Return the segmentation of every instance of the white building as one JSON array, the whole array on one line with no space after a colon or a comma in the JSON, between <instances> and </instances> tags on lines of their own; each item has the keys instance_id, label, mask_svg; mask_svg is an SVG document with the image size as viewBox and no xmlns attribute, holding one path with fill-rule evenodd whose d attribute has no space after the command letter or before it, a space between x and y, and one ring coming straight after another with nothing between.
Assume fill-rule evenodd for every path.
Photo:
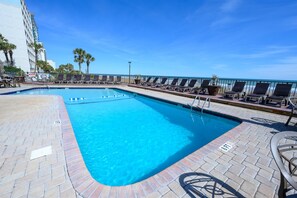
<instances>
[{"instance_id":1,"label":"white building","mask_svg":"<svg viewBox=\"0 0 297 198\"><path fill-rule=\"evenodd\" d=\"M47 61L49 64L50 65L54 68L56 68L56 63L52 60L47 60Z\"/></svg>"},{"instance_id":2,"label":"white building","mask_svg":"<svg viewBox=\"0 0 297 198\"><path fill-rule=\"evenodd\" d=\"M47 61L46 52L47 51L43 48L39 50L41 51L38 52L38 60ZM39 44L43 45L40 41Z\"/></svg>"},{"instance_id":3,"label":"white building","mask_svg":"<svg viewBox=\"0 0 297 198\"><path fill-rule=\"evenodd\" d=\"M26 72L30 72L34 71L35 65L35 53L33 49L28 46L31 43L38 42L38 34L37 27L35 22L34 17L28 10L24 0L0 0L0 32L8 41L10 43L14 44L17 48L13 50L13 54L14 62L16 67L20 67L22 69ZM1 51L0 58L4 63L5 59L4 55Z\"/></svg>"}]
</instances>

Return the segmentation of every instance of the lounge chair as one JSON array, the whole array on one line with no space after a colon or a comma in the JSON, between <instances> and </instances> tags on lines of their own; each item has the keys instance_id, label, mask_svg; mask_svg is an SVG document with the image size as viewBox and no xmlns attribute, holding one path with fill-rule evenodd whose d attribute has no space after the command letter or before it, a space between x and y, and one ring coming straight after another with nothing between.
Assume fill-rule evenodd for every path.
<instances>
[{"instance_id":1,"label":"lounge chair","mask_svg":"<svg viewBox=\"0 0 297 198\"><path fill-rule=\"evenodd\" d=\"M170 89L171 86L176 86L177 82L178 82L178 78L174 78L176 79L173 79L170 85L164 86L160 88L164 89Z\"/></svg>"},{"instance_id":2,"label":"lounge chair","mask_svg":"<svg viewBox=\"0 0 297 198\"><path fill-rule=\"evenodd\" d=\"M100 83L101 84L105 84L107 81L107 76L105 75L103 75L101 80Z\"/></svg>"},{"instance_id":3,"label":"lounge chair","mask_svg":"<svg viewBox=\"0 0 297 198\"><path fill-rule=\"evenodd\" d=\"M182 79L182 80L178 86L170 86L170 88L168 89L173 90L177 90L181 87L184 87L186 83L188 80L189 79Z\"/></svg>"},{"instance_id":4,"label":"lounge chair","mask_svg":"<svg viewBox=\"0 0 297 198\"><path fill-rule=\"evenodd\" d=\"M158 87L156 88L160 87L163 87L165 84L168 78L162 78L161 83L157 83L151 86L154 87Z\"/></svg>"},{"instance_id":5,"label":"lounge chair","mask_svg":"<svg viewBox=\"0 0 297 198\"><path fill-rule=\"evenodd\" d=\"M240 95L242 92L246 83L247 82L235 82L234 86L233 86L231 91L227 91L224 93L224 97L227 98L229 97L232 98L232 101L236 96L239 100L240 96Z\"/></svg>"},{"instance_id":6,"label":"lounge chair","mask_svg":"<svg viewBox=\"0 0 297 198\"><path fill-rule=\"evenodd\" d=\"M189 82L188 86L184 86L178 87L178 91L185 92L186 91L190 91L191 92L195 85L197 81L197 79L193 79Z\"/></svg>"},{"instance_id":7,"label":"lounge chair","mask_svg":"<svg viewBox=\"0 0 297 198\"><path fill-rule=\"evenodd\" d=\"M5 87L5 83L3 79L1 77L0 75L0 86L1 88L3 84L3 87Z\"/></svg>"},{"instance_id":8,"label":"lounge chair","mask_svg":"<svg viewBox=\"0 0 297 198\"><path fill-rule=\"evenodd\" d=\"M190 93L199 94L205 94L208 86L210 82L210 80L203 80L200 87L194 88L192 89Z\"/></svg>"},{"instance_id":9,"label":"lounge chair","mask_svg":"<svg viewBox=\"0 0 297 198\"><path fill-rule=\"evenodd\" d=\"M67 73L66 78L63 82L64 83L68 83L66 84L71 83L72 83L72 76L73 78L72 74L68 74Z\"/></svg>"},{"instance_id":10,"label":"lounge chair","mask_svg":"<svg viewBox=\"0 0 297 198\"><path fill-rule=\"evenodd\" d=\"M278 193L278 197L282 198L286 197L286 193L293 190L293 193L296 192L297 188L296 175L296 157L297 143L296 145L297 133L294 131L284 131L282 132L276 133L271 139L270 144L271 152L274 160L280 172L280 183ZM296 197L296 195L291 192L289 196L287 197Z\"/></svg>"},{"instance_id":11,"label":"lounge chair","mask_svg":"<svg viewBox=\"0 0 297 198\"><path fill-rule=\"evenodd\" d=\"M291 113L285 125L285 126L289 126L287 125L289 124L291 120L294 115L297 115L297 97L293 97L295 98L290 98L288 99L289 103L290 104L292 108ZM295 127L297 124L296 122Z\"/></svg>"},{"instance_id":12,"label":"lounge chair","mask_svg":"<svg viewBox=\"0 0 297 198\"><path fill-rule=\"evenodd\" d=\"M249 95L245 96L245 101L251 100L255 100L257 103L261 103L260 102L265 100L265 96L269 86L269 83L257 83L255 88L254 89L252 94L247 94Z\"/></svg>"},{"instance_id":13,"label":"lounge chair","mask_svg":"<svg viewBox=\"0 0 297 198\"><path fill-rule=\"evenodd\" d=\"M148 77L146 81L141 83L142 86L146 86L149 82L150 84L150 81L152 77Z\"/></svg>"},{"instance_id":14,"label":"lounge chair","mask_svg":"<svg viewBox=\"0 0 297 198\"><path fill-rule=\"evenodd\" d=\"M109 76L109 80L105 83L110 84L114 84L114 76Z\"/></svg>"},{"instance_id":15,"label":"lounge chair","mask_svg":"<svg viewBox=\"0 0 297 198\"><path fill-rule=\"evenodd\" d=\"M292 84L277 84L275 88L274 93L266 98L265 103L276 102L280 104L280 107L284 101L285 107L288 103L288 98L290 94L292 86Z\"/></svg>"},{"instance_id":16,"label":"lounge chair","mask_svg":"<svg viewBox=\"0 0 297 198\"><path fill-rule=\"evenodd\" d=\"M64 74L58 74L57 78L55 82L55 83L59 83L59 84L63 83L64 78Z\"/></svg>"},{"instance_id":17,"label":"lounge chair","mask_svg":"<svg viewBox=\"0 0 297 198\"><path fill-rule=\"evenodd\" d=\"M121 84L122 83L121 76L117 76L116 79L115 84Z\"/></svg>"},{"instance_id":18,"label":"lounge chair","mask_svg":"<svg viewBox=\"0 0 297 198\"><path fill-rule=\"evenodd\" d=\"M157 82L159 78L160 77L155 77L155 78L152 83L147 83L147 86L152 86L156 84L157 84Z\"/></svg>"},{"instance_id":19,"label":"lounge chair","mask_svg":"<svg viewBox=\"0 0 297 198\"><path fill-rule=\"evenodd\" d=\"M83 82L83 83L90 84L91 82L90 75L88 74L86 75L85 76Z\"/></svg>"},{"instance_id":20,"label":"lounge chair","mask_svg":"<svg viewBox=\"0 0 297 198\"><path fill-rule=\"evenodd\" d=\"M82 83L82 75L78 74L79 75L75 75L75 79L74 79L73 83Z\"/></svg>"},{"instance_id":21,"label":"lounge chair","mask_svg":"<svg viewBox=\"0 0 297 198\"><path fill-rule=\"evenodd\" d=\"M92 79L91 82L93 84L99 84L100 83L99 79L99 75L94 75L93 81Z\"/></svg>"}]
</instances>

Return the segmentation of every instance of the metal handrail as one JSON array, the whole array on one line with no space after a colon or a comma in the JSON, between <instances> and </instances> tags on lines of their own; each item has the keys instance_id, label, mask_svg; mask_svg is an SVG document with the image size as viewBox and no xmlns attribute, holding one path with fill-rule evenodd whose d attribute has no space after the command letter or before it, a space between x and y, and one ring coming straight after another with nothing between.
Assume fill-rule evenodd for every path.
<instances>
[{"instance_id":1,"label":"metal handrail","mask_svg":"<svg viewBox=\"0 0 297 198\"><path fill-rule=\"evenodd\" d=\"M192 103L190 104L191 108L191 112L192 110L192 109L197 99L198 99L197 107L198 106L199 108L200 104L201 98L198 94L194 99ZM203 113L203 110L206 103L208 102L208 109L210 106L210 99L211 98L207 97L204 102L201 108L201 112Z\"/></svg>"},{"instance_id":2,"label":"metal handrail","mask_svg":"<svg viewBox=\"0 0 297 198\"><path fill-rule=\"evenodd\" d=\"M208 109L210 106L210 98L206 98L202 106L201 111L203 114L203 110L206 102L208 102Z\"/></svg>"}]
</instances>

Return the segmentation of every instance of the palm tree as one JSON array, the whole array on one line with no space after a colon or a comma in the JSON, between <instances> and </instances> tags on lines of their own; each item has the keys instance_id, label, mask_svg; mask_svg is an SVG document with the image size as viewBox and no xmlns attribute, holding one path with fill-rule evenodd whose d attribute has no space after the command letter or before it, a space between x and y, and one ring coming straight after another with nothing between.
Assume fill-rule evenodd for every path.
<instances>
[{"instance_id":1,"label":"palm tree","mask_svg":"<svg viewBox=\"0 0 297 198\"><path fill-rule=\"evenodd\" d=\"M13 50L16 49L16 45L9 43L8 48L8 52L10 56L10 63L12 67L13 65Z\"/></svg>"},{"instance_id":2,"label":"palm tree","mask_svg":"<svg viewBox=\"0 0 297 198\"><path fill-rule=\"evenodd\" d=\"M6 62L9 63L8 53L8 49L9 45L8 47L9 44L7 39L1 34L0 35L0 51L3 51L4 54L6 59Z\"/></svg>"},{"instance_id":3,"label":"palm tree","mask_svg":"<svg viewBox=\"0 0 297 198\"><path fill-rule=\"evenodd\" d=\"M36 74L37 68L38 54L41 49L43 49L43 45L40 43L38 43L34 41L34 42L29 44L29 47L33 48L35 53L35 67L34 71Z\"/></svg>"},{"instance_id":4,"label":"palm tree","mask_svg":"<svg viewBox=\"0 0 297 198\"><path fill-rule=\"evenodd\" d=\"M3 52L5 56L7 64L9 63L8 53L9 43L5 42L4 41L1 45L1 49Z\"/></svg>"},{"instance_id":5,"label":"palm tree","mask_svg":"<svg viewBox=\"0 0 297 198\"><path fill-rule=\"evenodd\" d=\"M73 51L74 55L74 62L78 62L79 68L80 73L81 71L81 64L85 62L85 57L86 53L85 50L84 50L80 48L77 48Z\"/></svg>"},{"instance_id":6,"label":"palm tree","mask_svg":"<svg viewBox=\"0 0 297 198\"><path fill-rule=\"evenodd\" d=\"M87 67L87 74L89 74L89 66L91 62L95 61L95 60L94 56L93 58L91 54L88 53L85 55Z\"/></svg>"}]
</instances>

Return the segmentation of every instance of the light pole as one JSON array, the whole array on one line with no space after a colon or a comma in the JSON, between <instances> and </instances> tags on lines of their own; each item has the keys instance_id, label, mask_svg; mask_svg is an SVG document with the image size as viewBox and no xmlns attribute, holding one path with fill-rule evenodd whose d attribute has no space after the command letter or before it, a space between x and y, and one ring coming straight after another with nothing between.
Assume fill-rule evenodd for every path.
<instances>
[{"instance_id":1,"label":"light pole","mask_svg":"<svg viewBox=\"0 0 297 198\"><path fill-rule=\"evenodd\" d=\"M128 62L129 66L129 83L130 85L130 80L131 68L131 61Z\"/></svg>"}]
</instances>

